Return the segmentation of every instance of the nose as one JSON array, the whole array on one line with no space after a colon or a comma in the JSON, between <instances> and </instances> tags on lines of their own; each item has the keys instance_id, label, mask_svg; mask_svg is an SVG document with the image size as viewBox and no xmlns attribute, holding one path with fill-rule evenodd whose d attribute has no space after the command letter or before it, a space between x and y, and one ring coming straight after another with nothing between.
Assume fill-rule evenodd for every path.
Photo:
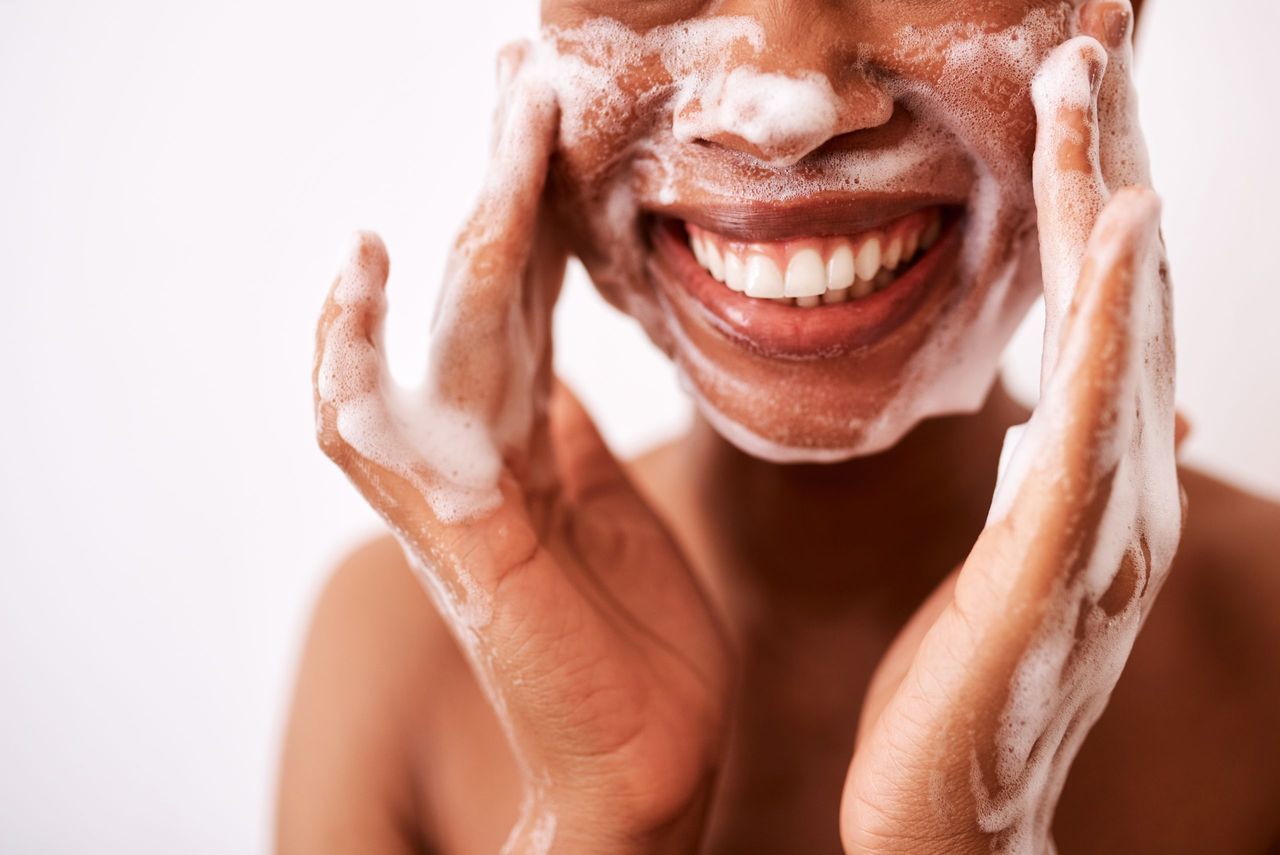
<instances>
[{"instance_id":1,"label":"nose","mask_svg":"<svg viewBox=\"0 0 1280 855\"><path fill-rule=\"evenodd\" d=\"M888 123L894 111L894 100L876 84L848 48L848 35L835 20L825 20L823 16L838 14L831 4L812 0L736 2L729 1L716 10L720 15L748 15L764 29L762 47L752 54L741 42L726 55L709 59L710 68L700 68L683 86L674 106L673 133L678 142L708 144L742 152L773 168L794 165L832 139Z\"/></svg>"}]
</instances>

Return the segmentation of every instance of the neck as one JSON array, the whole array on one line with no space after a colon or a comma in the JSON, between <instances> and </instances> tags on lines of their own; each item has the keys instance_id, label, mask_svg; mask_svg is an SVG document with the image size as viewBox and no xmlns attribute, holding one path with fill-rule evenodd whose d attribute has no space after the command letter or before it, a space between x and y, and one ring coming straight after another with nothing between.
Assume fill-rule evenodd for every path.
<instances>
[{"instance_id":1,"label":"neck","mask_svg":"<svg viewBox=\"0 0 1280 855\"><path fill-rule=\"evenodd\" d=\"M897 613L914 609L928 592L964 559L983 525L994 486L1000 450L1008 427L1025 419L1026 413L998 385L978 414L927 420L887 452L838 464L778 465L755 459L734 448L699 417L685 445L682 467L713 556L711 586L723 592L755 592L757 602L824 610L843 610L854 604Z\"/></svg>"}]
</instances>

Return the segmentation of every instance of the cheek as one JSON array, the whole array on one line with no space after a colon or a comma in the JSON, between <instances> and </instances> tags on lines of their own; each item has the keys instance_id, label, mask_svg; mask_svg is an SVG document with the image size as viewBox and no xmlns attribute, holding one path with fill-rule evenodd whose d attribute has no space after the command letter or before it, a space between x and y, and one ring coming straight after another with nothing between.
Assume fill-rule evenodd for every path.
<instances>
[{"instance_id":1,"label":"cheek","mask_svg":"<svg viewBox=\"0 0 1280 855\"><path fill-rule=\"evenodd\" d=\"M1013 277L1010 269L1019 247L1032 246L1030 164L1036 129L1029 85L1045 55L1073 33L1073 3L1053 3L1031 8L1005 3L1008 21L957 29L953 20L934 27L891 25L885 55L870 57L884 72L883 85L914 119L911 138L963 152L980 176L971 209L974 223L961 265L970 296L960 307L948 307L952 317L950 338L935 327L917 330L895 351L882 353L878 361L813 369L774 363L743 353L691 323L672 324L645 276L647 247L631 182L644 170L660 170L662 141L670 137L672 81L664 66L637 46L635 33L595 34L562 52L556 80L562 106L561 141L552 172L558 216L571 245L608 301L637 318L660 347L675 355L701 397L743 431L774 438L780 445L868 450L882 446L923 416L967 408L982 397L983 383L957 380L945 365L920 364L917 352L941 352L944 361L977 363L976 376L995 366L999 351L1037 286L1032 275ZM621 66L590 51L614 38L613 56L633 58ZM999 317L989 317L992 305L999 307Z\"/></svg>"},{"instance_id":2,"label":"cheek","mask_svg":"<svg viewBox=\"0 0 1280 855\"><path fill-rule=\"evenodd\" d=\"M1026 4L995 4L995 19L961 25L954 22L934 27L905 27L898 32L889 88L923 122L938 125L968 149L976 162L986 165L1003 184L1023 183L1029 190L1031 156L1035 139L1036 120L1030 93L1031 82L1048 53L1075 33L1075 2L1051 2L1027 9Z\"/></svg>"},{"instance_id":3,"label":"cheek","mask_svg":"<svg viewBox=\"0 0 1280 855\"><path fill-rule=\"evenodd\" d=\"M614 307L640 321L650 336L662 346L665 334L655 292L647 286L646 266L650 251L649 242L643 230L647 221L642 218L625 164L633 144L630 136L619 140L593 138L559 154L552 167L551 180L557 225L570 252L580 260L600 294Z\"/></svg>"},{"instance_id":4,"label":"cheek","mask_svg":"<svg viewBox=\"0 0 1280 855\"><path fill-rule=\"evenodd\" d=\"M585 264L607 298L624 311L619 284L626 270L636 270L640 247L634 198L630 186L632 162L663 117L663 107L670 99L672 82L657 53L635 33L611 21L594 21L574 31L559 31L545 47L546 68L557 95L561 112L559 139L553 158L551 177L557 217L572 250Z\"/></svg>"}]
</instances>

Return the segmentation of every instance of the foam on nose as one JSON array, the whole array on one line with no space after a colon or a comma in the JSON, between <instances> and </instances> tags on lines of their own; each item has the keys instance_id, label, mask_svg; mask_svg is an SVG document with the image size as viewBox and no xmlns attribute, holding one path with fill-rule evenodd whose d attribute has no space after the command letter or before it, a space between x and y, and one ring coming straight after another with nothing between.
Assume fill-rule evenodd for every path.
<instances>
[{"instance_id":1,"label":"foam on nose","mask_svg":"<svg viewBox=\"0 0 1280 855\"><path fill-rule=\"evenodd\" d=\"M796 75L761 72L750 67L738 66L726 74L722 72L694 80L677 95L672 130L677 141L714 140L728 136L739 138L753 146L771 167L791 166L838 133L839 99L825 74L807 70Z\"/></svg>"},{"instance_id":2,"label":"foam on nose","mask_svg":"<svg viewBox=\"0 0 1280 855\"><path fill-rule=\"evenodd\" d=\"M1028 87L1045 56L1070 33L1070 10L1038 8L995 32L985 24L949 21L933 26L905 23L894 36L894 59L921 74L874 79L886 98L910 111L913 118L905 136L891 147L841 149L800 169L787 168L842 129L849 115L833 81L814 70L762 71L768 47L766 29L752 17L700 17L640 33L610 19L594 19L571 29L545 28L540 53L561 107L560 142L566 149L592 139L614 139L624 127L634 131L626 167L599 173L603 216L589 224L597 243L612 250L591 264L591 276L641 321L649 335L674 355L685 386L720 434L752 455L774 461L834 461L887 449L925 416L976 411L995 381L1001 352L1039 288L1032 199L1017 127L1011 127L1003 98L974 98L996 82ZM742 406L765 412L780 405L772 388L754 389L699 352L648 291L626 286L643 272L649 256L639 228L640 204L633 181L643 174L658 201L671 205L687 190L763 204L833 193L895 193L925 191L942 165L975 173L957 268L963 283L984 279L987 289L968 289L972 296L930 330L930 344L916 354L897 391L879 413L849 422L850 447L832 449L790 446L756 433L738 417L718 411L704 392L711 387L734 388ZM764 169L741 168L739 163L706 175L691 141L733 135L750 147ZM635 89L620 82L637 80L637 69L658 70L651 85ZM1001 226L1027 224L1010 237ZM634 122L651 111L655 124Z\"/></svg>"}]
</instances>

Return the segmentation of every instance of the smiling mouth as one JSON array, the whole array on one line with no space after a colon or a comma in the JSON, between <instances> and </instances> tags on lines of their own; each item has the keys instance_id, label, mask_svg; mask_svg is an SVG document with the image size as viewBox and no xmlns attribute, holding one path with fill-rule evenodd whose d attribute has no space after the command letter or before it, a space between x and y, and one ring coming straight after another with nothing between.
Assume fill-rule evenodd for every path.
<instances>
[{"instance_id":1,"label":"smiling mouth","mask_svg":"<svg viewBox=\"0 0 1280 855\"><path fill-rule=\"evenodd\" d=\"M746 240L673 217L660 217L655 224L654 244L657 280L665 295L738 343L766 356L799 359L833 357L880 342L936 301L928 299L948 277L958 256L961 209L953 205L926 205L850 233L815 236L785 236L768 240Z\"/></svg>"},{"instance_id":2,"label":"smiling mouth","mask_svg":"<svg viewBox=\"0 0 1280 855\"><path fill-rule=\"evenodd\" d=\"M911 213L885 226L858 235L748 243L731 239L686 223L688 241L695 259L715 280L750 298L776 300L804 309L864 298L876 291L885 289L939 241L942 225L942 209L935 207Z\"/></svg>"}]
</instances>

